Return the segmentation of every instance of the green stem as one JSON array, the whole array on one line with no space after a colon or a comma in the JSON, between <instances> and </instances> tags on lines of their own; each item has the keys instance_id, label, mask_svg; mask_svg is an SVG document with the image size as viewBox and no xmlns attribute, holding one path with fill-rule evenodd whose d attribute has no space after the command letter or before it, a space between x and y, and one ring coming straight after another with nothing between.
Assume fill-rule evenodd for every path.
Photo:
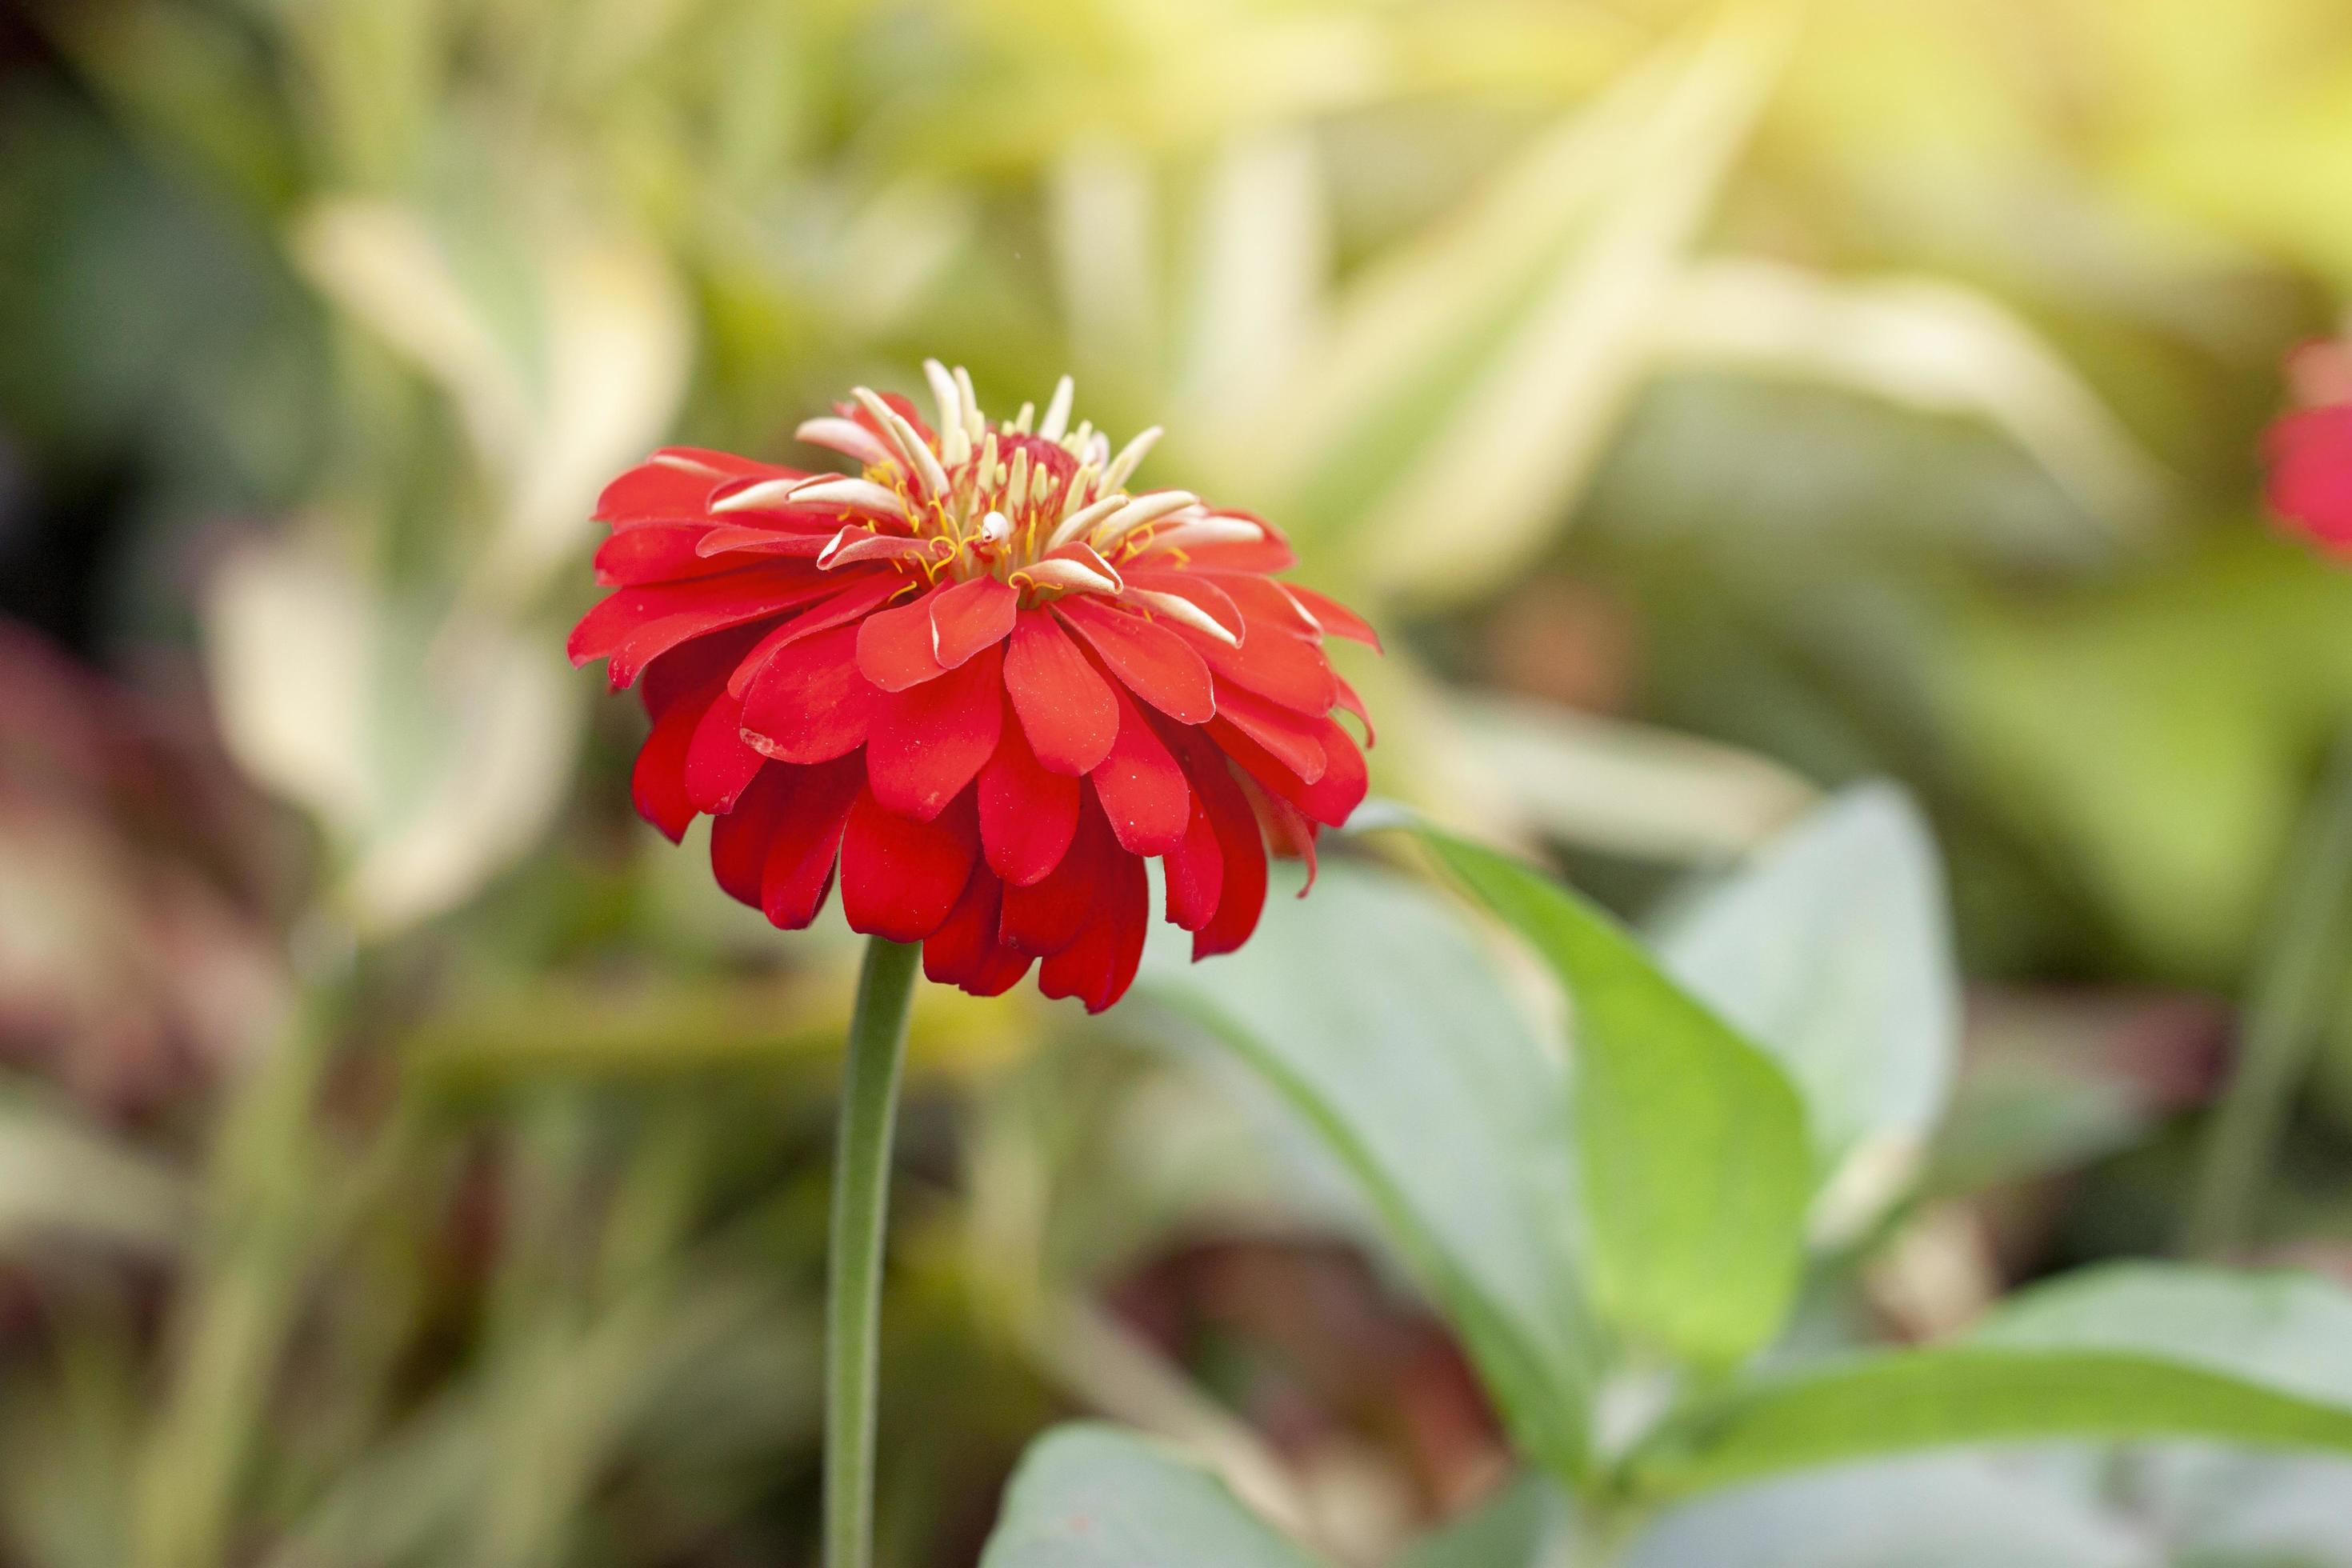
<instances>
[{"instance_id":1,"label":"green stem","mask_svg":"<svg viewBox=\"0 0 2352 1568\"><path fill-rule=\"evenodd\" d=\"M824 1568L869 1568L872 1548L877 1342L889 1169L900 1066L919 947L875 937L866 950L850 1026L840 1104L832 1216L827 1331L827 1397L824 1469Z\"/></svg>"},{"instance_id":2,"label":"green stem","mask_svg":"<svg viewBox=\"0 0 2352 1568\"><path fill-rule=\"evenodd\" d=\"M2277 908L2256 961L2243 1018L2241 1047L2208 1132L2184 1237L2185 1250L2201 1257L2223 1257L2246 1242L2290 1104L2319 1041L2340 989L2347 889L2352 886L2352 730L2336 742L2325 778L2292 847Z\"/></svg>"}]
</instances>

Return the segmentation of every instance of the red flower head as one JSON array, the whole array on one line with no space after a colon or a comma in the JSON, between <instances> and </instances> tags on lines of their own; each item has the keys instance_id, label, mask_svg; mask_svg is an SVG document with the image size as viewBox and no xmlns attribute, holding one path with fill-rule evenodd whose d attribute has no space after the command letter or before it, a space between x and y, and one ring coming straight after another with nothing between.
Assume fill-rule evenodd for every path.
<instances>
[{"instance_id":1,"label":"red flower head","mask_svg":"<svg viewBox=\"0 0 2352 1568\"><path fill-rule=\"evenodd\" d=\"M2322 547L2339 553L2352 554L2352 346L2326 341L2305 346L2289 360L2289 373L2303 406L2275 422L2266 436L2265 447L2271 465L2266 496L2273 510Z\"/></svg>"},{"instance_id":2,"label":"red flower head","mask_svg":"<svg viewBox=\"0 0 2352 1568\"><path fill-rule=\"evenodd\" d=\"M1129 491L1128 479L1160 433L1146 430L1116 455L1089 424L1068 429L1071 383L1064 378L1041 420L985 421L966 374L927 363L940 429L936 433L905 399L866 391L797 433L860 464L856 477L798 472L701 449L667 448L611 484L597 512L614 531L595 556L599 581L615 588L572 632L573 662L606 658L614 689L638 681L654 724L634 769L637 809L675 841L697 814L712 814L711 856L719 885L787 930L807 926L839 874L847 921L859 931L923 945L926 973L980 995L1005 992L1039 960L1041 990L1102 1010L1124 994L1137 969L1149 916L1145 857L1162 859L1168 919L1193 934L1194 957L1234 950L1254 931L1266 889L1265 845L1312 860L1318 829L1344 822L1366 792L1365 761L1332 710L1364 711L1323 653L1327 634L1378 644L1363 620L1322 595L1275 579L1295 558L1273 526L1179 490Z\"/></svg>"}]
</instances>

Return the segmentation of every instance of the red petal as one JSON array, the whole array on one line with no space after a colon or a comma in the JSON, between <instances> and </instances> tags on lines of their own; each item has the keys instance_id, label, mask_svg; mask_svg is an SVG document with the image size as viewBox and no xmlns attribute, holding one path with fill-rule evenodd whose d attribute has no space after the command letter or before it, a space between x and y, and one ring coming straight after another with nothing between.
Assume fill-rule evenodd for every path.
<instances>
[{"instance_id":1,"label":"red petal","mask_svg":"<svg viewBox=\"0 0 2352 1568\"><path fill-rule=\"evenodd\" d=\"M672 701L660 715L637 754L632 774L632 796L639 815L676 844L698 812L686 786L685 771L689 748L699 723L717 693L715 689L704 694Z\"/></svg>"},{"instance_id":2,"label":"red petal","mask_svg":"<svg viewBox=\"0 0 2352 1568\"><path fill-rule=\"evenodd\" d=\"M977 850L977 824L969 793L929 822L920 822L887 811L867 787L860 792L849 811L839 858L845 914L854 930L899 942L918 942L940 928L954 907L972 870Z\"/></svg>"},{"instance_id":3,"label":"red petal","mask_svg":"<svg viewBox=\"0 0 2352 1568\"><path fill-rule=\"evenodd\" d=\"M772 767L793 775L790 798L772 836L761 879L761 907L772 923L787 930L805 929L822 908L833 882L847 814L864 784L864 769L854 755L807 768Z\"/></svg>"},{"instance_id":4,"label":"red petal","mask_svg":"<svg viewBox=\"0 0 2352 1568\"><path fill-rule=\"evenodd\" d=\"M929 605L942 590L933 589L908 604L869 616L860 624L857 645L857 664L868 680L885 691L898 691L936 679L945 669L939 660Z\"/></svg>"},{"instance_id":5,"label":"red petal","mask_svg":"<svg viewBox=\"0 0 2352 1568\"><path fill-rule=\"evenodd\" d=\"M2273 510L2303 525L2318 541L2340 548L2352 542L2352 404L2340 404L2293 413L2274 423L2264 439L2272 467L2267 484L2267 500Z\"/></svg>"},{"instance_id":6,"label":"red petal","mask_svg":"<svg viewBox=\"0 0 2352 1568\"><path fill-rule=\"evenodd\" d=\"M1362 617L1340 603L1315 591L1294 584L1284 583L1275 584L1313 616L1326 635L1353 640L1381 650L1382 646L1377 633Z\"/></svg>"},{"instance_id":7,"label":"red petal","mask_svg":"<svg viewBox=\"0 0 2352 1568\"><path fill-rule=\"evenodd\" d=\"M740 560L709 560L698 553L697 546L711 530L708 523L694 521L646 523L626 527L608 537L596 551L593 563L597 583L610 586L630 586L678 578L711 575L742 566Z\"/></svg>"},{"instance_id":8,"label":"red petal","mask_svg":"<svg viewBox=\"0 0 2352 1568\"><path fill-rule=\"evenodd\" d=\"M983 649L1002 642L1013 632L1020 595L1006 583L992 577L979 577L948 587L929 599L937 662L947 668L957 668Z\"/></svg>"},{"instance_id":9,"label":"red petal","mask_svg":"<svg viewBox=\"0 0 2352 1568\"><path fill-rule=\"evenodd\" d=\"M1284 585L1259 574L1207 571L1192 574L1219 587L1232 597L1244 616L1250 623L1265 622L1300 635L1319 636L1319 626L1300 603L1290 596Z\"/></svg>"},{"instance_id":10,"label":"red petal","mask_svg":"<svg viewBox=\"0 0 2352 1568\"><path fill-rule=\"evenodd\" d=\"M1198 731L1185 731L1174 737L1181 763L1215 833L1223 863L1219 895L1214 916L1196 931L1193 951L1194 960L1238 949L1253 932L1263 907L1267 885L1266 858L1257 820L1245 791L1217 748Z\"/></svg>"},{"instance_id":11,"label":"red petal","mask_svg":"<svg viewBox=\"0 0 2352 1568\"><path fill-rule=\"evenodd\" d=\"M729 674L763 635L758 626L748 625L692 640L660 657L646 667L638 689L646 712L656 719L674 702L687 697L707 698L728 681Z\"/></svg>"},{"instance_id":12,"label":"red petal","mask_svg":"<svg viewBox=\"0 0 2352 1568\"><path fill-rule=\"evenodd\" d=\"M1272 853L1286 858L1304 859L1308 873L1297 897L1303 898L1310 891L1318 875L1317 826L1287 802L1259 790L1252 795Z\"/></svg>"},{"instance_id":13,"label":"red petal","mask_svg":"<svg viewBox=\"0 0 2352 1568\"><path fill-rule=\"evenodd\" d=\"M798 470L774 467L725 453L689 447L668 447L616 478L601 493L593 515L598 521L623 523L649 520L687 520L704 516L710 492L721 482L739 478L803 478Z\"/></svg>"},{"instance_id":14,"label":"red petal","mask_svg":"<svg viewBox=\"0 0 2352 1568\"><path fill-rule=\"evenodd\" d=\"M609 658L611 684L616 689L631 684L648 662L688 640L730 626L782 614L829 593L830 585L797 563L767 565L618 590L590 610L572 632L567 648L575 666Z\"/></svg>"},{"instance_id":15,"label":"red petal","mask_svg":"<svg viewBox=\"0 0 2352 1568\"><path fill-rule=\"evenodd\" d=\"M720 690L696 729L685 759L684 780L688 795L698 812L719 814L729 812L762 765L762 756L740 739L742 701Z\"/></svg>"},{"instance_id":16,"label":"red petal","mask_svg":"<svg viewBox=\"0 0 2352 1568\"><path fill-rule=\"evenodd\" d=\"M1269 794L1293 805L1314 820L1333 826L1342 826L1368 791L1368 774L1362 756L1347 732L1333 721L1323 720L1317 736L1318 748L1326 758L1326 767L1312 783L1301 779L1280 759L1240 731L1211 727L1212 733L1237 764Z\"/></svg>"},{"instance_id":17,"label":"red petal","mask_svg":"<svg viewBox=\"0 0 2352 1568\"><path fill-rule=\"evenodd\" d=\"M1281 765L1307 784L1320 778L1328 763L1321 740L1324 720L1306 718L1246 691L1226 689L1215 721L1206 727L1213 737L1238 756L1245 749L1270 753ZM1229 738L1237 738L1239 743L1227 744Z\"/></svg>"},{"instance_id":18,"label":"red petal","mask_svg":"<svg viewBox=\"0 0 2352 1568\"><path fill-rule=\"evenodd\" d=\"M1076 830L1083 785L1078 778L1045 769L1035 757L1019 721L1003 722L997 752L979 775L978 805L983 847L989 866L1003 881L1024 887L1044 878L1062 860Z\"/></svg>"},{"instance_id":19,"label":"red petal","mask_svg":"<svg viewBox=\"0 0 2352 1568\"><path fill-rule=\"evenodd\" d=\"M838 594L812 605L786 623L763 635L737 665L728 682L730 691L742 694L765 663L777 650L822 631L857 619L914 584L894 573L881 572L854 581Z\"/></svg>"},{"instance_id":20,"label":"red petal","mask_svg":"<svg viewBox=\"0 0 2352 1568\"><path fill-rule=\"evenodd\" d=\"M872 791L886 810L929 821L970 784L997 749L1003 713L1002 657L993 648L935 680L881 697L867 734L867 770Z\"/></svg>"},{"instance_id":21,"label":"red petal","mask_svg":"<svg viewBox=\"0 0 2352 1568\"><path fill-rule=\"evenodd\" d=\"M1248 626L1239 605L1226 591L1199 574L1160 566L1134 568L1121 574L1129 586L1176 595L1189 601L1237 638L1244 637ZM1309 629L1302 623L1297 629Z\"/></svg>"},{"instance_id":22,"label":"red petal","mask_svg":"<svg viewBox=\"0 0 2352 1568\"><path fill-rule=\"evenodd\" d=\"M1110 689L1048 610L1021 611L1010 639L1004 664L1005 686L1035 754L1045 768L1074 775L1087 773L1107 757L1118 733L1118 711Z\"/></svg>"},{"instance_id":23,"label":"red petal","mask_svg":"<svg viewBox=\"0 0 2352 1568\"><path fill-rule=\"evenodd\" d=\"M1222 894L1223 864L1222 848L1206 805L1195 795L1192 800L1191 815L1181 845L1163 858L1167 919L1187 931L1199 931L1213 919Z\"/></svg>"},{"instance_id":24,"label":"red petal","mask_svg":"<svg viewBox=\"0 0 2352 1568\"><path fill-rule=\"evenodd\" d=\"M1261 541L1182 546L1182 558L1188 568L1226 573L1268 574L1285 571L1296 564L1296 555L1280 533L1262 519L1229 509L1222 509L1220 515L1247 518L1266 531ZM1175 552L1148 546L1139 558L1156 566L1174 563Z\"/></svg>"},{"instance_id":25,"label":"red petal","mask_svg":"<svg viewBox=\"0 0 2352 1568\"><path fill-rule=\"evenodd\" d=\"M1097 883L1097 894L1089 916L1076 941L1045 959L1039 971L1039 990L1048 997L1074 996L1083 1001L1088 1013L1100 1013L1125 994L1137 972L1150 917L1148 880L1141 858L1114 850Z\"/></svg>"},{"instance_id":26,"label":"red petal","mask_svg":"<svg viewBox=\"0 0 2352 1568\"><path fill-rule=\"evenodd\" d=\"M1085 595L1070 595L1055 605L1061 617L1078 629L1124 684L1171 717L1186 723L1203 723L1216 712L1213 688L1207 667L1183 638L1167 627L1129 612L1113 609Z\"/></svg>"},{"instance_id":27,"label":"red petal","mask_svg":"<svg viewBox=\"0 0 2352 1568\"><path fill-rule=\"evenodd\" d=\"M1202 658L1223 685L1231 682L1294 711L1320 718L1328 713L1339 699L1338 680L1319 646L1308 637L1289 633L1275 624L1257 623L1239 647L1233 647L1189 627L1179 632Z\"/></svg>"},{"instance_id":28,"label":"red petal","mask_svg":"<svg viewBox=\"0 0 2352 1568\"><path fill-rule=\"evenodd\" d=\"M728 814L714 818L710 840L710 857L715 879L729 895L754 908L761 908L761 880L772 837L782 818L791 792L791 769L780 767L764 768Z\"/></svg>"},{"instance_id":29,"label":"red petal","mask_svg":"<svg viewBox=\"0 0 2352 1568\"><path fill-rule=\"evenodd\" d=\"M997 995L1013 987L1027 971L1033 958L1003 944L998 937L1003 885L984 869L972 874L958 904L944 924L924 942L923 960L925 974L935 983L957 985L973 995Z\"/></svg>"},{"instance_id":30,"label":"red petal","mask_svg":"<svg viewBox=\"0 0 2352 1568\"><path fill-rule=\"evenodd\" d=\"M1067 851L1048 876L1029 886L1010 886L1004 890L1000 933L1005 942L1031 954L1046 955L1059 951L1076 940L1108 861L1119 854L1099 809L1088 790L1083 792L1078 825Z\"/></svg>"},{"instance_id":31,"label":"red petal","mask_svg":"<svg viewBox=\"0 0 2352 1568\"><path fill-rule=\"evenodd\" d=\"M1118 692L1121 723L1110 754L1087 776L1119 846L1135 855L1166 855L1181 843L1191 814L1190 792L1182 770L1132 700Z\"/></svg>"},{"instance_id":32,"label":"red petal","mask_svg":"<svg viewBox=\"0 0 2352 1568\"><path fill-rule=\"evenodd\" d=\"M1353 716L1362 724L1364 731L1364 746L1368 749L1376 743L1376 732L1367 709L1360 694L1343 677L1339 677L1338 706Z\"/></svg>"},{"instance_id":33,"label":"red petal","mask_svg":"<svg viewBox=\"0 0 2352 1568\"><path fill-rule=\"evenodd\" d=\"M856 626L844 626L819 633L778 652L760 672L747 693L742 720L747 740L765 755L787 763L814 763L841 756L863 744L881 695L858 671L856 660Z\"/></svg>"}]
</instances>

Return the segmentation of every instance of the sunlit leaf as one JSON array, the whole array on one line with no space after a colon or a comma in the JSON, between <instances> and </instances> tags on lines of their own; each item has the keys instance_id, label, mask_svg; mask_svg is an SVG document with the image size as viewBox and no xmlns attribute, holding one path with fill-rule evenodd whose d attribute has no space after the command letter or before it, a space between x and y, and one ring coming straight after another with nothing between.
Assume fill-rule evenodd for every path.
<instances>
[{"instance_id":1,"label":"sunlit leaf","mask_svg":"<svg viewBox=\"0 0 2352 1568\"><path fill-rule=\"evenodd\" d=\"M1927 1349L1862 1355L1780 1373L1702 1402L1669 1423L1632 1462L1640 1482L1661 1493L1694 1491L1775 1472L1919 1448L2066 1437L2198 1436L2257 1445L2352 1450L2352 1296L2312 1276L2255 1275L2158 1265L2116 1265L2015 1297L1967 1338Z\"/></svg>"},{"instance_id":2,"label":"sunlit leaf","mask_svg":"<svg viewBox=\"0 0 2352 1568\"><path fill-rule=\"evenodd\" d=\"M1148 1440L1102 1425L1073 1425L1052 1431L1033 1447L1009 1486L998 1524L982 1558L982 1568L1314 1568L1318 1561L1250 1513L1217 1477Z\"/></svg>"},{"instance_id":3,"label":"sunlit leaf","mask_svg":"<svg viewBox=\"0 0 2352 1568\"><path fill-rule=\"evenodd\" d=\"M1951 946L1939 857L1929 832L1906 797L1889 785L1864 785L1845 791L1767 847L1739 870L1680 909L1658 936L1660 954L1669 972L1777 1058L1803 1094L1817 1167L1844 1212L1817 1216L1843 1231L1875 1210L1889 1193L1840 1194L1834 1176L1842 1169L1898 1169L1915 1163L1948 1099L1959 1028L1959 976Z\"/></svg>"},{"instance_id":4,"label":"sunlit leaf","mask_svg":"<svg viewBox=\"0 0 2352 1568\"><path fill-rule=\"evenodd\" d=\"M1180 933L1150 948L1139 993L1163 1000L1205 1026L1269 1085L1362 1185L1393 1242L1454 1325L1527 1450L1559 1468L1582 1463L1584 1407L1595 1354L1573 1255L1577 1209L1563 1072L1514 1003L1507 981L1443 900L1394 877L1333 863L1306 901L1292 900L1279 878L1257 935L1241 951L1196 968L1184 962Z\"/></svg>"},{"instance_id":5,"label":"sunlit leaf","mask_svg":"<svg viewBox=\"0 0 2352 1568\"><path fill-rule=\"evenodd\" d=\"M1569 996L1575 1061L1574 1133L1582 1178L1594 1289L1601 1307L1625 1333L1705 1363L1732 1363L1770 1337L1784 1317L1796 1282L1803 1211L1811 1184L1802 1104L1773 1060L1678 987L1627 931L1576 894L1509 857L1443 833L1423 832L1439 857L1553 969Z\"/></svg>"}]
</instances>

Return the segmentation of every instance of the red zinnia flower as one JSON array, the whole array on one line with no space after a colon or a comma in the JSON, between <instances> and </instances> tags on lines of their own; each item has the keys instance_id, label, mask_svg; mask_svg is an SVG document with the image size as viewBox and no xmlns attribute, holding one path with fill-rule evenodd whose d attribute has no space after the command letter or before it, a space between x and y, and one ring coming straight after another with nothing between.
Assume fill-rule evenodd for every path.
<instances>
[{"instance_id":1,"label":"red zinnia flower","mask_svg":"<svg viewBox=\"0 0 2352 1568\"><path fill-rule=\"evenodd\" d=\"M2272 510L2317 543L2338 553L2352 553L2352 349L2338 342L2308 344L2289 360L2289 372L2304 406L2276 421L2266 435L2265 448L2271 466L2266 495Z\"/></svg>"},{"instance_id":2,"label":"red zinnia flower","mask_svg":"<svg viewBox=\"0 0 2352 1568\"><path fill-rule=\"evenodd\" d=\"M1064 378L1043 417L988 425L965 374L929 363L941 422L934 433L907 400L866 391L797 433L858 462L858 476L804 473L702 449L669 448L614 481L597 509L614 531L595 556L599 581L616 587L572 634L574 663L606 658L614 689L643 680L653 727L634 770L637 809L675 841L697 814L712 814L711 856L719 885L787 930L808 925L839 874L847 921L859 931L923 945L926 973L980 995L1003 993L1039 960L1041 990L1101 1010L1125 992L1137 969L1149 914L1144 858L1162 858L1168 919L1192 933L1195 958L1237 948L1254 930L1266 889L1265 844L1312 859L1318 829L1344 822L1366 791L1365 762L1332 710L1364 711L1321 647L1327 633L1378 645L1364 621L1330 599L1275 578L1295 557L1272 526L1175 489L1129 493L1126 481L1160 433L1147 430L1116 455L1088 424L1067 429L1071 384Z\"/></svg>"}]
</instances>

